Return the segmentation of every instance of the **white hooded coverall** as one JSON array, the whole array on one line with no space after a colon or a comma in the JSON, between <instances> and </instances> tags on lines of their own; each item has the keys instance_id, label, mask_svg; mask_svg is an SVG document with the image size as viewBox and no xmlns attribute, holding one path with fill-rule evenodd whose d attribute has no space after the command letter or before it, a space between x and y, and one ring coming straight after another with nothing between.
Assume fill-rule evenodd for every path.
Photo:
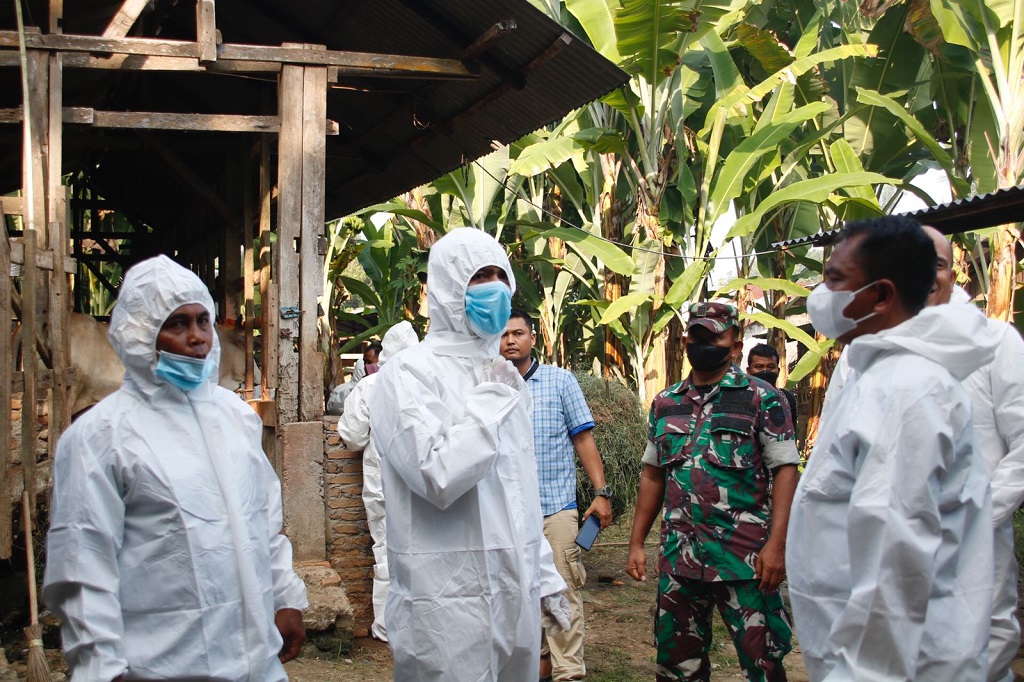
<instances>
[{"instance_id":1,"label":"white hooded coverall","mask_svg":"<svg viewBox=\"0 0 1024 682\"><path fill-rule=\"evenodd\" d=\"M379 373L373 373L359 381L345 400L343 412L338 422L337 430L346 449L353 451L363 450L363 481L362 498L366 512L368 527L373 540L374 570L372 592L372 600L374 617L370 632L378 639L387 641L384 613L389 582L386 545L385 502L382 485L380 457L370 435L369 398ZM419 340L413 327L408 321L402 321L391 328L383 337L379 363L383 365L401 351L417 344Z\"/></svg>"},{"instance_id":2,"label":"white hooded coverall","mask_svg":"<svg viewBox=\"0 0 1024 682\"><path fill-rule=\"evenodd\" d=\"M305 587L292 568L290 541L282 535L280 484L261 447L262 424L256 414L233 393L216 385L220 349L216 334L209 355L215 365L207 383L187 393L155 376L157 333L169 315L183 305L200 303L213 315L213 300L198 277L162 255L136 265L126 275L111 320L110 340L127 370L121 387L78 420L60 437L55 460L53 505L43 595L46 604L61 617L64 650L75 681L109 681L123 674L126 679L287 680L277 656L283 643L274 623L275 610L307 607Z\"/></svg>"},{"instance_id":3,"label":"white hooded coverall","mask_svg":"<svg viewBox=\"0 0 1024 682\"><path fill-rule=\"evenodd\" d=\"M985 336L985 317L979 312L938 305L891 329L857 338L846 351L852 372L841 392L833 398L823 416L821 434L796 491L789 526L786 563L796 630L811 681L912 680L918 682L985 679L992 590L992 536L991 506L985 462L974 450L969 400L959 382L992 358L995 342Z\"/></svg>"},{"instance_id":4,"label":"white hooded coverall","mask_svg":"<svg viewBox=\"0 0 1024 682\"><path fill-rule=\"evenodd\" d=\"M494 362L508 363L497 354L501 334L483 338L470 331L465 312L465 294L471 276L486 265L503 268L513 288L515 280L506 254L497 240L471 227L453 230L434 245L429 254L427 287L430 330L424 341L390 360L382 369L370 398L371 433L382 459L384 489L387 500L387 546L391 581L386 610L387 633L393 654L395 680L535 681L539 671L541 597L565 591L565 583L556 571L543 533L531 423L530 395L519 377L518 388L494 380ZM503 367L511 376L520 377L514 368Z\"/></svg>"},{"instance_id":5,"label":"white hooded coverall","mask_svg":"<svg viewBox=\"0 0 1024 682\"><path fill-rule=\"evenodd\" d=\"M976 449L984 459L990 473L994 530L994 588L991 629L989 644L989 682L1012 682L1013 674L1010 668L1020 646L1020 626L1016 616L1018 601L1017 589L1018 567L1014 550L1013 516L1024 500L1024 341L1012 324L987 318L984 336L996 342L995 358L963 380L963 386L970 397L973 410ZM964 291L957 286L953 292L952 305L973 305Z\"/></svg>"}]
</instances>

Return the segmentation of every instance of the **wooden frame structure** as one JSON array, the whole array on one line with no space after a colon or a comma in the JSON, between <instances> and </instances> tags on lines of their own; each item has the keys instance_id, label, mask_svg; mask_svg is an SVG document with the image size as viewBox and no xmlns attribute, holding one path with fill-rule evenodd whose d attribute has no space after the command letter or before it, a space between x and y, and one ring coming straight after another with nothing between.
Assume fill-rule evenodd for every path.
<instances>
[{"instance_id":1,"label":"wooden frame structure","mask_svg":"<svg viewBox=\"0 0 1024 682\"><path fill-rule=\"evenodd\" d=\"M32 198L3 197L3 213L24 215L24 229L9 231L0 258L28 263L17 281L5 277L9 303L12 283L28 301L41 282L49 305L0 310L1 325L17 316L23 329L44 339L36 354L23 352L25 371L0 381L0 391L21 389L23 405L35 405L48 385L50 450L69 420L68 388L75 374L68 366L69 273L98 272L98 263L117 262L124 266L163 252L195 270L214 290L221 320L243 316L247 362L245 395L264 420L267 450L280 473L288 457L287 434L315 430L322 441L323 385L319 330L326 217L336 217L417 186L517 138L622 84L627 76L522 0L311 0L300 8L282 0L83 0L22 0L29 25L20 31L0 7L0 153L9 163L0 165L0 190L10 192L30 185L41 188ZM32 458L25 445L20 470L14 471L6 448L0 448L0 558L10 555L10 503L20 492L15 477L39 492L46 491L49 456ZM113 209L129 217L134 231L119 233L82 218ZM3 94L21 73L21 45L27 54L28 104ZM255 331L263 341L260 388L256 393L253 351ZM26 124L32 136L24 145L15 131ZM0 339L0 359L10 355ZM17 164L26 149L31 162ZM45 373L33 368L48 359Z\"/></svg>"}]
</instances>

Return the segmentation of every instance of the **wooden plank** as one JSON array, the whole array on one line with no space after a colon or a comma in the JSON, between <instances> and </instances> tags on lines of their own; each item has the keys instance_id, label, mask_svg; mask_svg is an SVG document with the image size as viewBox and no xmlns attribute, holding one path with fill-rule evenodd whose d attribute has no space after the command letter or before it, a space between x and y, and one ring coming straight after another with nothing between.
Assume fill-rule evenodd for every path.
<instances>
[{"instance_id":1,"label":"wooden plank","mask_svg":"<svg viewBox=\"0 0 1024 682\"><path fill-rule=\"evenodd\" d=\"M142 11L148 4L149 0L125 0L102 34L103 38L124 38L135 24Z\"/></svg>"},{"instance_id":2,"label":"wooden plank","mask_svg":"<svg viewBox=\"0 0 1024 682\"><path fill-rule=\"evenodd\" d=\"M302 188L303 67L288 65L282 69L278 94L281 123L278 146L278 178L279 194L277 208L278 225L272 286L277 292L279 307L267 310L266 314L276 316L278 325L278 334L274 339L278 345L278 372L275 398L278 404L280 423L299 422L299 356L294 350L294 341L299 335L299 318L291 313L301 310L300 269L300 258L295 246L301 234L302 216Z\"/></svg>"},{"instance_id":3,"label":"wooden plank","mask_svg":"<svg viewBox=\"0 0 1024 682\"><path fill-rule=\"evenodd\" d=\"M57 385L67 385L78 380L78 373L76 368L72 367L58 373L51 369L37 369L36 373L35 384L37 392L50 389ZM24 372L20 371L11 372L9 388L12 394L24 393ZM56 384L54 382L56 376Z\"/></svg>"},{"instance_id":4,"label":"wooden plank","mask_svg":"<svg viewBox=\"0 0 1024 682\"><path fill-rule=\"evenodd\" d=\"M7 235L4 203L0 203L0 359L5 374L10 372L13 366L11 336L11 323L12 315L11 304L12 280L9 274L11 265L10 258L10 247ZM0 480L7 481L11 459L11 385L5 376L0 382ZM11 498L8 486L4 485L0 491L0 561L11 558L12 548Z\"/></svg>"},{"instance_id":5,"label":"wooden plank","mask_svg":"<svg viewBox=\"0 0 1024 682\"><path fill-rule=\"evenodd\" d=\"M49 33L62 33L63 8L63 0L49 0L48 25Z\"/></svg>"},{"instance_id":6,"label":"wooden plank","mask_svg":"<svg viewBox=\"0 0 1024 682\"><path fill-rule=\"evenodd\" d=\"M323 292L324 257L319 253L318 244L324 233L325 176L327 88L327 69L322 67L305 67L303 72L302 135L302 222L300 240L300 290L299 375L300 381L299 420L306 422L318 421L324 416L323 359L320 351L318 323L318 298Z\"/></svg>"},{"instance_id":7,"label":"wooden plank","mask_svg":"<svg viewBox=\"0 0 1024 682\"><path fill-rule=\"evenodd\" d=\"M0 213L8 215L22 215L23 211L23 201L21 197L15 197L5 196L0 198ZM6 231L3 235L6 236Z\"/></svg>"},{"instance_id":8,"label":"wooden plank","mask_svg":"<svg viewBox=\"0 0 1024 682\"><path fill-rule=\"evenodd\" d=\"M32 498L45 493L52 488L52 462L48 460L38 463L34 471L35 483ZM15 466L7 473L5 489L12 500L20 500L24 487L24 476L23 467ZM0 478L0 483L4 482Z\"/></svg>"},{"instance_id":9,"label":"wooden plank","mask_svg":"<svg viewBox=\"0 0 1024 682\"><path fill-rule=\"evenodd\" d=\"M271 196L270 139L269 135L262 135L260 142L259 195L260 203L259 214L260 266L259 283L261 298L261 335L263 342L263 351L261 355L261 399L265 401L272 399L271 390L276 388L278 335L277 316L270 297L272 264L276 261L271 255Z\"/></svg>"},{"instance_id":10,"label":"wooden plank","mask_svg":"<svg viewBox=\"0 0 1024 682\"><path fill-rule=\"evenodd\" d=\"M214 0L198 0L196 6L196 27L198 51L199 62L209 62L217 60L217 35Z\"/></svg>"},{"instance_id":11,"label":"wooden plank","mask_svg":"<svg viewBox=\"0 0 1024 682\"><path fill-rule=\"evenodd\" d=\"M9 255L11 262L17 265L24 265L25 261L25 250L23 238L19 237L10 238ZM38 248L35 255L36 264L36 268L48 271L53 271L54 267L54 255L52 251L45 249L40 250ZM63 260L63 270L67 273L71 273L75 272L75 267L74 260L66 257ZM58 259L59 264L62 259Z\"/></svg>"}]
</instances>

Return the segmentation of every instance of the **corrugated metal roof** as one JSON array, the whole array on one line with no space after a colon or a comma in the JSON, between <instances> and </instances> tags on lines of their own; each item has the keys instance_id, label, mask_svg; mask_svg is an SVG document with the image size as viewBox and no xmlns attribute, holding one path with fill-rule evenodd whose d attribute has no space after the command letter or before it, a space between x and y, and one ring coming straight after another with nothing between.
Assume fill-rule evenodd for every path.
<instances>
[{"instance_id":1,"label":"corrugated metal roof","mask_svg":"<svg viewBox=\"0 0 1024 682\"><path fill-rule=\"evenodd\" d=\"M286 42L322 44L332 49L458 59L465 48L499 21L513 20L517 26L479 58L479 77L467 80L344 78L328 93L328 118L339 123L341 134L327 138L326 216L331 219L397 195L491 152L492 142L509 143L620 86L629 76L524 0L265 0L216 0L217 25L225 43L277 45ZM238 180L227 173L226 159L238 155L239 134L147 133L142 140L137 132L69 127L65 129L65 172L88 171L94 187L109 199L123 204L154 226L179 224L190 193L144 141L155 137L174 150L208 186L230 197L238 196ZM64 73L64 105L119 111L152 111L267 114L276 112L276 78L264 74L251 77L197 73L91 71L70 69ZM195 4L173 0L155 0L140 19L138 36L192 41L195 36ZM98 35L123 2L119 0L78 0L64 4L64 32ZM20 186L20 140L13 128L0 142L13 163L0 170L0 190L8 191ZM0 108L21 104L16 69L0 69ZM29 23L44 24L49 0L27 0ZM0 7L0 29L11 30L15 24L10 6Z\"/></svg>"},{"instance_id":2,"label":"corrugated metal roof","mask_svg":"<svg viewBox=\"0 0 1024 682\"><path fill-rule=\"evenodd\" d=\"M1024 222L1024 186L1018 186L971 197L903 214L935 228L944 234L948 235L971 231L1005 224ZM839 227L829 230L823 230L813 235L771 243L773 248L787 248L809 244L822 245L830 243L837 239L843 228Z\"/></svg>"}]
</instances>

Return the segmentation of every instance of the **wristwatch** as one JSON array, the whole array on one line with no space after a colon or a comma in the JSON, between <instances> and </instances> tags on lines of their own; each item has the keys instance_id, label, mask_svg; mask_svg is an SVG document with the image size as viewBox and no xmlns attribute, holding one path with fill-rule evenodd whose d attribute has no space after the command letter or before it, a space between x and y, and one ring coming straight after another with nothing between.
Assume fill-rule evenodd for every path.
<instances>
[{"instance_id":1,"label":"wristwatch","mask_svg":"<svg viewBox=\"0 0 1024 682\"><path fill-rule=\"evenodd\" d=\"M595 491L595 496L601 496L606 498L610 500L613 496L612 489L609 485L606 485L596 490Z\"/></svg>"}]
</instances>

